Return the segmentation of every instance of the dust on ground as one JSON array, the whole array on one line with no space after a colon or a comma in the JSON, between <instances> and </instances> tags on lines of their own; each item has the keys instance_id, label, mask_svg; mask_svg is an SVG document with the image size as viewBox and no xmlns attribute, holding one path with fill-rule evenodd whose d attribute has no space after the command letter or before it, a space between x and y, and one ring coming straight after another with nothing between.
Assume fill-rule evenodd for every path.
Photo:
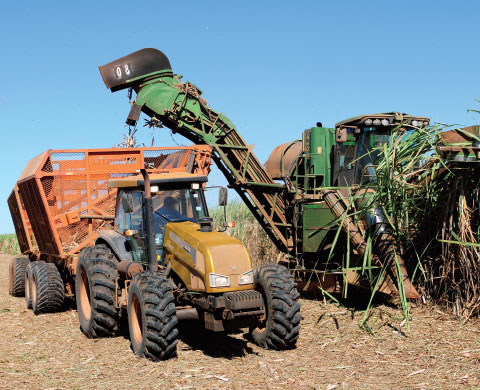
<instances>
[{"instance_id":1,"label":"dust on ground","mask_svg":"<svg viewBox=\"0 0 480 390\"><path fill-rule=\"evenodd\" d=\"M131 352L127 335L112 338L95 340L87 339L80 331L76 310L68 309L60 313L35 316L32 311L27 309L23 298L14 298L8 295L8 262L11 256L0 254L0 389L248 389L476 389L480 388L480 328L478 322L471 321L463 323L435 308L413 307L410 331L402 322L401 312L390 307L378 306L373 313L376 320L371 322L377 332L373 336L358 327L362 314L319 301L302 299L303 320L300 338L296 350L278 352L261 349L246 339L243 332L232 335L213 335L192 323L181 331L181 339L178 345L178 357L168 361L156 363L137 357Z\"/></svg>"}]
</instances>

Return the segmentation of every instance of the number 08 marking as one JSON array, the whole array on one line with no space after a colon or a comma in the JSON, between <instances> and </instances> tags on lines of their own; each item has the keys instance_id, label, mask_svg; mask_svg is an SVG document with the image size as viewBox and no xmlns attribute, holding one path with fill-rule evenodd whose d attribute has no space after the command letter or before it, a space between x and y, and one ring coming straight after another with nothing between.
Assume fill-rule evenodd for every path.
<instances>
[{"instance_id":1,"label":"number 08 marking","mask_svg":"<svg viewBox=\"0 0 480 390\"><path fill-rule=\"evenodd\" d=\"M131 73L131 68L128 62L127 64L120 65L115 67L114 69L117 80L118 79L122 78L124 76L129 76Z\"/></svg>"}]
</instances>

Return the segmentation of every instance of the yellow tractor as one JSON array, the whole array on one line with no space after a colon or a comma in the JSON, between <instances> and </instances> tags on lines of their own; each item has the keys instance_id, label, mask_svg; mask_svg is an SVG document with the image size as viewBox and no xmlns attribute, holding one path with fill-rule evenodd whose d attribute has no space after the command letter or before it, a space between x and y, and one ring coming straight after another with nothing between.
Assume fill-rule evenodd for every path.
<instances>
[{"instance_id":1,"label":"yellow tractor","mask_svg":"<svg viewBox=\"0 0 480 390\"><path fill-rule=\"evenodd\" d=\"M264 265L253 271L250 257L242 242L213 229L212 220L208 213L204 192L207 177L188 173L149 174L143 169L141 175L109 180L109 188L118 188L114 230L101 231L94 245L81 251L76 269L76 301L81 330L89 338L114 335L118 329L119 320L126 308L132 349L138 355L154 360L163 360L175 356L178 337L178 320L197 320L202 322L206 329L216 332L227 331L240 328L249 328L253 341L262 347L280 350L295 347L299 332L301 315L296 286L290 272L281 265ZM227 189L220 188L219 204L225 207L227 202Z\"/></svg>"}]
</instances>

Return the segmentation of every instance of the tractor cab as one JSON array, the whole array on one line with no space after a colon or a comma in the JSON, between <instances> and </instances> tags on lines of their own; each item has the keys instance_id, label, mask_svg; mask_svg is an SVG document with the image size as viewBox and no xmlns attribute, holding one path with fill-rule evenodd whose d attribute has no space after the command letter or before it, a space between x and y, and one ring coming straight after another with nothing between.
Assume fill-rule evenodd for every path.
<instances>
[{"instance_id":1,"label":"tractor cab","mask_svg":"<svg viewBox=\"0 0 480 390\"><path fill-rule=\"evenodd\" d=\"M176 224L186 222L207 226L211 225L202 185L207 181L207 177L186 173L169 173L150 175L151 207L147 208L149 203L145 201L145 186L143 177L137 176L110 180L108 186L118 188L117 202L114 229L125 236L127 249L132 253L133 261L148 264L148 254L147 213L153 214L153 231L155 246L155 259L162 264L164 260L163 246L166 224L171 223Z\"/></svg>"},{"instance_id":2,"label":"tractor cab","mask_svg":"<svg viewBox=\"0 0 480 390\"><path fill-rule=\"evenodd\" d=\"M336 141L333 160L333 185L342 187L368 183L376 181L375 167L381 153L380 148L384 143L389 143L394 129L400 126L407 130L411 130L428 126L430 119L423 117L414 117L407 114L393 113L385 113L354 117L337 123L335 127Z\"/></svg>"}]
</instances>

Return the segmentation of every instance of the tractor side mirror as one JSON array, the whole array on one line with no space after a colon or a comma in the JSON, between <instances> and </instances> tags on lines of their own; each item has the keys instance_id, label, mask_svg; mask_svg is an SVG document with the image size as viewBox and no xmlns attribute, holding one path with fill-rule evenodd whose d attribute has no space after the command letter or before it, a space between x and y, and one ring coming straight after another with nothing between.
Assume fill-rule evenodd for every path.
<instances>
[{"instance_id":1,"label":"tractor side mirror","mask_svg":"<svg viewBox=\"0 0 480 390\"><path fill-rule=\"evenodd\" d=\"M124 193L123 192L121 200L124 212L124 213L128 213L126 214L133 212L133 198L132 194Z\"/></svg>"},{"instance_id":2,"label":"tractor side mirror","mask_svg":"<svg viewBox=\"0 0 480 390\"><path fill-rule=\"evenodd\" d=\"M338 143L342 143L347 141L347 129L343 127L340 127L336 129L336 142Z\"/></svg>"},{"instance_id":3,"label":"tractor side mirror","mask_svg":"<svg viewBox=\"0 0 480 390\"><path fill-rule=\"evenodd\" d=\"M220 187L219 190L219 206L227 206L228 200L228 189L225 187Z\"/></svg>"}]
</instances>

